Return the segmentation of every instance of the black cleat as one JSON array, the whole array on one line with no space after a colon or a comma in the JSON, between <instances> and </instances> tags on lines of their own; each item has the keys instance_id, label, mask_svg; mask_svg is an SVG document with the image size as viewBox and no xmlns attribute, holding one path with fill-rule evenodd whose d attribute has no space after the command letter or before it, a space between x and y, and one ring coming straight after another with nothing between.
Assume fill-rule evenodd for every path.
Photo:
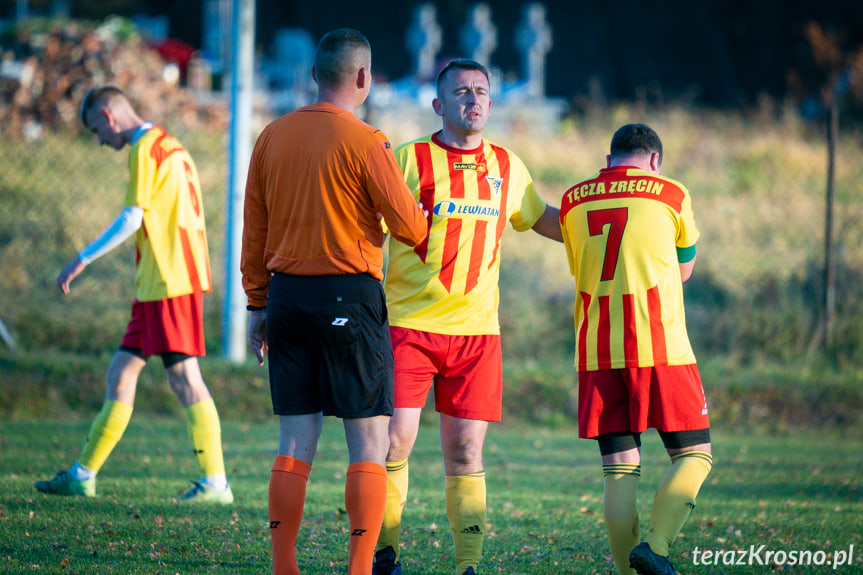
<instances>
[{"instance_id":1,"label":"black cleat","mask_svg":"<svg viewBox=\"0 0 863 575\"><path fill-rule=\"evenodd\" d=\"M647 542L642 542L631 551L629 558L630 567L634 568L639 575L676 575L674 570L668 558L654 553Z\"/></svg>"},{"instance_id":2,"label":"black cleat","mask_svg":"<svg viewBox=\"0 0 863 575\"><path fill-rule=\"evenodd\" d=\"M377 551L376 550L374 563L372 569L372 575L402 575L401 561L395 562L396 555L393 547L389 546L385 548Z\"/></svg>"}]
</instances>

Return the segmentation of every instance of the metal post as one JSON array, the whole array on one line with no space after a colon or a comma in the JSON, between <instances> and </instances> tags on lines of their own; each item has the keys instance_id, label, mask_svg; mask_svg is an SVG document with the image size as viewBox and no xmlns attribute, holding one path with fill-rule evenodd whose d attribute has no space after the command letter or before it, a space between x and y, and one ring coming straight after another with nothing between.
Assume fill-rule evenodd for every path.
<instances>
[{"instance_id":1,"label":"metal post","mask_svg":"<svg viewBox=\"0 0 863 575\"><path fill-rule=\"evenodd\" d=\"M254 66L255 0L232 0L232 35L230 95L231 118L230 125L229 176L226 209L226 293L223 318L223 355L232 363L240 363L245 359L247 346L246 339L247 315L241 280L240 261L243 221L243 202L247 171L251 152Z\"/></svg>"},{"instance_id":2,"label":"metal post","mask_svg":"<svg viewBox=\"0 0 863 575\"><path fill-rule=\"evenodd\" d=\"M833 239L834 186L835 160L839 128L838 115L839 117L838 103L834 102L829 109L828 114L827 132L828 152L828 165L826 199L825 232L825 294L824 339L825 347L828 351L832 349L834 341L834 329L836 309L835 296L835 263Z\"/></svg>"}]
</instances>

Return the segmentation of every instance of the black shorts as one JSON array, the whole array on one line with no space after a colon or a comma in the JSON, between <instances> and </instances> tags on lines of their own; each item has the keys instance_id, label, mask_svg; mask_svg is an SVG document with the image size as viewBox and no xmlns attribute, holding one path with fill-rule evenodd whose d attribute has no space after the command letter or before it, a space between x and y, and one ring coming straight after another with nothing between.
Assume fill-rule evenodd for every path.
<instances>
[{"instance_id":1,"label":"black shorts","mask_svg":"<svg viewBox=\"0 0 863 575\"><path fill-rule=\"evenodd\" d=\"M328 276L297 276L274 274L269 287L267 314L267 331L270 386L274 413L278 415L299 415L319 412L344 418L359 418L393 414L394 380L393 357L384 292L380 281L366 274L351 274Z\"/></svg>"}]
</instances>

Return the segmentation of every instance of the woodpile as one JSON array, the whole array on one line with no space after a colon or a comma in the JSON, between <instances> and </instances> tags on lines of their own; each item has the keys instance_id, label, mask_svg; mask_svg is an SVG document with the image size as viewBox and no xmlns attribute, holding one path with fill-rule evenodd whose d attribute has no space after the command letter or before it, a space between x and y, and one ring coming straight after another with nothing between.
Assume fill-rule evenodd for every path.
<instances>
[{"instance_id":1,"label":"woodpile","mask_svg":"<svg viewBox=\"0 0 863 575\"><path fill-rule=\"evenodd\" d=\"M220 98L204 104L189 90L179 85L178 75L158 53L135 35L121 40L107 28L85 29L71 22L40 35L21 30L13 40L5 43L0 61L0 137L30 140L37 140L46 132L78 133L84 130L79 114L80 103L87 90L97 84L113 84L126 91L142 118L176 128L225 131L227 124L226 104Z\"/></svg>"}]
</instances>

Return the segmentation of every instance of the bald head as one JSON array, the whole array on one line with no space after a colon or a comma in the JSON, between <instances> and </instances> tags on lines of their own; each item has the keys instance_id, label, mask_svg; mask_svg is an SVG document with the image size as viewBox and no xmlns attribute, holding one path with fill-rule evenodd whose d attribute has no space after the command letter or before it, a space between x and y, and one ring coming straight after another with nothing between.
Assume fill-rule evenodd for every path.
<instances>
[{"instance_id":1,"label":"bald head","mask_svg":"<svg viewBox=\"0 0 863 575\"><path fill-rule=\"evenodd\" d=\"M320 88L328 89L336 88L355 80L358 71L362 68L370 69L371 63L371 50L368 41L363 34L355 30L347 28L330 31L322 37L316 49L314 66L316 79Z\"/></svg>"}]
</instances>

